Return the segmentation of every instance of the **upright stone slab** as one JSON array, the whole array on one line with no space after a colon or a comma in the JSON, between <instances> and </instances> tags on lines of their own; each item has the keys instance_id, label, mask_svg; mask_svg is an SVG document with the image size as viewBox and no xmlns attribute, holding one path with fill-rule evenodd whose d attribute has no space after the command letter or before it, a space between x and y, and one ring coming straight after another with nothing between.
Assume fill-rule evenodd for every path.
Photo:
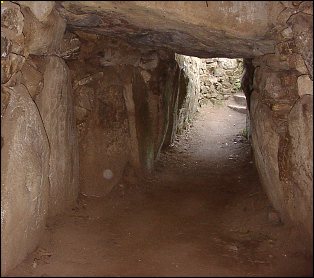
<instances>
[{"instance_id":1,"label":"upright stone slab","mask_svg":"<svg viewBox=\"0 0 314 278\"><path fill-rule=\"evenodd\" d=\"M80 179L80 192L85 195L90 196L104 196L109 193L116 184L120 181L127 163L129 154L129 142L127 114L123 96L123 87L119 85L119 77L112 68L108 69L104 68L102 74L96 73L90 82L77 88L75 94L77 108L86 110L84 118L78 126L79 131Z\"/></svg>"},{"instance_id":2,"label":"upright stone slab","mask_svg":"<svg viewBox=\"0 0 314 278\"><path fill-rule=\"evenodd\" d=\"M276 130L272 116L272 111L267 105L262 102L258 93L254 91L251 96L251 109L250 115L251 121L252 143L255 163L265 190L274 207L281 212L285 212L283 208L284 193L282 187L280 186L278 162L279 135L276 132Z\"/></svg>"},{"instance_id":3,"label":"upright stone slab","mask_svg":"<svg viewBox=\"0 0 314 278\"><path fill-rule=\"evenodd\" d=\"M60 213L66 208L74 204L78 194L78 148L77 135L74 116L72 96L72 90L69 72L65 62L60 58L55 56L47 57L47 63L44 74L44 86L42 91L36 100L42 117L47 134L50 146L49 176L50 184L49 207L49 215L54 215Z\"/></svg>"},{"instance_id":4,"label":"upright stone slab","mask_svg":"<svg viewBox=\"0 0 314 278\"><path fill-rule=\"evenodd\" d=\"M49 146L45 130L37 108L26 89L23 85L19 85L8 90L10 94L10 100L1 121L1 135L3 138L3 145L1 151L1 274L4 275L9 270L13 268L24 259L27 254L35 249L44 230L46 217L48 208L48 197L49 183L48 178Z\"/></svg>"},{"instance_id":5,"label":"upright stone slab","mask_svg":"<svg viewBox=\"0 0 314 278\"><path fill-rule=\"evenodd\" d=\"M295 220L307 233L309 240L313 239L313 95L305 95L299 99L291 110L288 119L288 125L290 140L288 155L290 170L289 184L290 188L287 198L287 206L289 210L291 218Z\"/></svg>"},{"instance_id":6,"label":"upright stone slab","mask_svg":"<svg viewBox=\"0 0 314 278\"><path fill-rule=\"evenodd\" d=\"M32 9L29 9L30 1L22 1L22 12L24 16L24 26L23 33L25 37L25 47L26 51L30 54L39 55L50 55L55 54L59 52L66 27L66 22L58 13L55 9L49 10L53 7L47 7L47 11L40 11L35 6L39 7L41 5L32 5ZM25 3L28 3L28 7L24 7Z\"/></svg>"}]
</instances>

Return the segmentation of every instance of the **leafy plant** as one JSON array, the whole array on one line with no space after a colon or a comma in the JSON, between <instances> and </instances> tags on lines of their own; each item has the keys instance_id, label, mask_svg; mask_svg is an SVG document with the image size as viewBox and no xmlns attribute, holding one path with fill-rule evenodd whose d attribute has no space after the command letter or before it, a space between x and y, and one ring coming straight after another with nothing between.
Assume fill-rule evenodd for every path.
<instances>
[{"instance_id":1,"label":"leafy plant","mask_svg":"<svg viewBox=\"0 0 314 278\"><path fill-rule=\"evenodd\" d=\"M236 80L234 84L234 88L237 92L238 91L241 89L241 82L242 81L238 80L237 81Z\"/></svg>"},{"instance_id":2,"label":"leafy plant","mask_svg":"<svg viewBox=\"0 0 314 278\"><path fill-rule=\"evenodd\" d=\"M241 135L247 139L248 139L248 131L246 127L242 130Z\"/></svg>"}]
</instances>

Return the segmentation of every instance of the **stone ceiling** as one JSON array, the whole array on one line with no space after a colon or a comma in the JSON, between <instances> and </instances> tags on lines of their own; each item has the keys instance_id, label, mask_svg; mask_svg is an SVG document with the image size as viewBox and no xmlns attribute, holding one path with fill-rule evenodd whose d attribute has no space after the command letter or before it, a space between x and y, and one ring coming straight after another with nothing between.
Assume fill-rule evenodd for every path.
<instances>
[{"instance_id":1,"label":"stone ceiling","mask_svg":"<svg viewBox=\"0 0 314 278\"><path fill-rule=\"evenodd\" d=\"M154 49L168 49L180 54L202 57L228 57L232 58L241 57L245 58L257 56L273 52L275 43L273 33L275 29L275 22L282 7L279 1L168 1L60 1L56 3L58 11L66 18L68 29L72 31L79 30L122 39L140 48L146 47Z\"/></svg>"}]
</instances>

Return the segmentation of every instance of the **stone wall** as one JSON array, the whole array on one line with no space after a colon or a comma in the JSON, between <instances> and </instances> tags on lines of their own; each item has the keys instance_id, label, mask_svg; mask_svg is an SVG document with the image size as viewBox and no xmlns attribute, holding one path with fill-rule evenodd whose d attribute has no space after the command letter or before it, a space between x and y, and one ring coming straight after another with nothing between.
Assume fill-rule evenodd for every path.
<instances>
[{"instance_id":1,"label":"stone wall","mask_svg":"<svg viewBox=\"0 0 314 278\"><path fill-rule=\"evenodd\" d=\"M50 184L49 197L49 215L51 216L63 212L65 208L68 208L74 205L78 194L78 164L79 160L78 153L78 149L77 134L73 109L72 89L71 80L68 67L62 58L55 56L48 56L45 60L45 68L43 74L43 87L40 93L37 95L35 100L45 127L48 138L50 148L49 169L49 180Z\"/></svg>"},{"instance_id":2,"label":"stone wall","mask_svg":"<svg viewBox=\"0 0 314 278\"><path fill-rule=\"evenodd\" d=\"M176 54L176 60L179 66L180 70L179 82L178 91L178 103L177 112L177 116L176 133L180 133L190 125L199 107L199 102L201 92L200 87L200 71L201 59L194 57L187 56L181 55Z\"/></svg>"},{"instance_id":3,"label":"stone wall","mask_svg":"<svg viewBox=\"0 0 314 278\"><path fill-rule=\"evenodd\" d=\"M237 92L241 89L241 80L243 73L243 59L214 58L209 59L201 59L200 70L200 84L201 95L199 101L200 105L207 104L209 100L213 104L221 103L223 100L227 100L231 95Z\"/></svg>"},{"instance_id":4,"label":"stone wall","mask_svg":"<svg viewBox=\"0 0 314 278\"><path fill-rule=\"evenodd\" d=\"M256 163L264 187L273 205L281 214L283 221L295 225L305 234L304 239L308 243L307 247L311 249L313 237L313 139L312 131L313 127L313 18L313 3L307 2L288 2L282 1L282 11L279 15L276 30L278 42L274 52L254 59L253 63L255 67L254 81L250 107L251 111L252 144Z\"/></svg>"},{"instance_id":5,"label":"stone wall","mask_svg":"<svg viewBox=\"0 0 314 278\"><path fill-rule=\"evenodd\" d=\"M177 134L181 134L186 129L190 126L200 106L201 101L208 95L209 87L205 87L204 83L208 84L210 83L206 81L212 77L206 67L205 59L177 54L175 57L178 66L175 75L176 84L173 87L170 109L170 119L164 147L167 147L173 143ZM206 59L210 61L215 59Z\"/></svg>"},{"instance_id":6,"label":"stone wall","mask_svg":"<svg viewBox=\"0 0 314 278\"><path fill-rule=\"evenodd\" d=\"M27 254L35 249L45 228L46 218L59 213L76 202L78 191L78 154L76 128L74 124L71 83L67 67L63 60L67 47L63 37L66 24L64 20L56 11L54 2L39 2L17 1L17 5L5 0L1 5L1 161L1 270L2 275L22 261Z\"/></svg>"},{"instance_id":7,"label":"stone wall","mask_svg":"<svg viewBox=\"0 0 314 278\"><path fill-rule=\"evenodd\" d=\"M128 121L127 112L124 102L123 93L123 86L119 74L116 69L111 66L102 66L97 60L97 53L101 51L105 51L104 47L100 50L98 43L107 45L105 41L97 40L96 36L92 36L88 37L88 33L80 36L74 35L81 45L80 53L73 59L66 61L70 69L73 89L75 117L79 141L79 162L80 192L89 196L102 196L109 192L113 186L119 181L126 165L129 151ZM89 55L94 54L93 58ZM88 43L84 41L88 39Z\"/></svg>"},{"instance_id":8,"label":"stone wall","mask_svg":"<svg viewBox=\"0 0 314 278\"><path fill-rule=\"evenodd\" d=\"M130 168L141 176L150 173L159 154L162 146L167 146L173 142L176 134L186 128L192 120L199 106L198 101L200 97L200 82L199 75L201 59L185 56L163 51L153 51L148 48L136 49L125 41L79 31L75 31L73 35L80 41L81 46L80 51L76 58L67 61L71 72L72 84L74 91L74 98L76 122L79 135L80 169L80 193L90 196L104 196L116 185Z\"/></svg>"},{"instance_id":9,"label":"stone wall","mask_svg":"<svg viewBox=\"0 0 314 278\"><path fill-rule=\"evenodd\" d=\"M80 169L80 193L90 196L104 196L120 181L126 171L131 169L140 175L150 172L164 142L169 123L170 99L173 94L176 65L173 54L161 51L154 51L145 48L139 49L133 47L123 40L109 38L84 32L76 31L74 35L80 41L81 47L77 57L67 62L70 68L73 84L76 122L79 135Z\"/></svg>"}]
</instances>

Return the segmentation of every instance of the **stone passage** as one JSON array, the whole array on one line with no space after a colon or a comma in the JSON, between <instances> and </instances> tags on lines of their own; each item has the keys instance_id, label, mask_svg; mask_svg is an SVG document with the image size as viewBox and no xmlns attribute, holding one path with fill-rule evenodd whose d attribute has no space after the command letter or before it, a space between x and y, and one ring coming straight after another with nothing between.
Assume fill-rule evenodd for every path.
<instances>
[{"instance_id":1,"label":"stone passage","mask_svg":"<svg viewBox=\"0 0 314 278\"><path fill-rule=\"evenodd\" d=\"M312 257L313 227L313 135L313 3L309 1L199 1L123 2L107 1L5 1L1 5L1 229L1 273L5 275L36 249L49 219L62 214L75 206L81 193L87 197L105 197L125 179L133 181L151 177L162 151L174 145L178 134L191 125L200 104L207 101L215 103L224 100L239 102L243 100L235 90L242 90L246 98L253 157L264 189L272 205L280 217L282 223L298 231L305 249ZM204 81L204 70L212 71L209 79ZM239 76L230 75L230 69Z\"/></svg>"}]
</instances>

